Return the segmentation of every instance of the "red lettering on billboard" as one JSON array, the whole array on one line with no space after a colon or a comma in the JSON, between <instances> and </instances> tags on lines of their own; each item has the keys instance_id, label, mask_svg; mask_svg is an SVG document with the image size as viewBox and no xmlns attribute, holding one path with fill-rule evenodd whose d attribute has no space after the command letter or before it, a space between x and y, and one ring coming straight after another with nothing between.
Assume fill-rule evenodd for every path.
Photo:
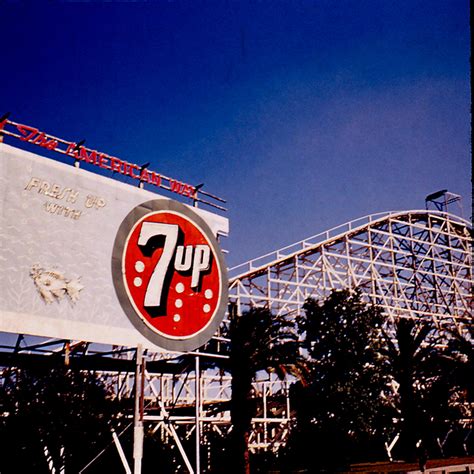
<instances>
[{"instance_id":1,"label":"red lettering on billboard","mask_svg":"<svg viewBox=\"0 0 474 474\"><path fill-rule=\"evenodd\" d=\"M124 174L131 176L133 178L138 179L141 177L133 172L136 169L141 169L136 165L125 162L124 165Z\"/></svg>"},{"instance_id":2,"label":"red lettering on billboard","mask_svg":"<svg viewBox=\"0 0 474 474\"><path fill-rule=\"evenodd\" d=\"M111 163L111 167L112 171L121 173L122 172L121 170L122 164L121 160L115 157L111 157L110 159Z\"/></svg>"},{"instance_id":3,"label":"red lettering on billboard","mask_svg":"<svg viewBox=\"0 0 474 474\"><path fill-rule=\"evenodd\" d=\"M77 157L77 152L75 155L74 151L76 150L77 146L75 143L69 143L67 149L65 150L65 154L68 154L66 155Z\"/></svg>"},{"instance_id":4,"label":"red lettering on billboard","mask_svg":"<svg viewBox=\"0 0 474 474\"><path fill-rule=\"evenodd\" d=\"M17 128L21 135L20 140L24 141L28 141L32 139L38 133L38 129L24 125L18 125Z\"/></svg>"},{"instance_id":5,"label":"red lettering on billboard","mask_svg":"<svg viewBox=\"0 0 474 474\"><path fill-rule=\"evenodd\" d=\"M104 154L100 154L99 157L99 163L98 163L101 168L107 169L111 169L110 165L108 163L109 158L108 156Z\"/></svg>"},{"instance_id":6,"label":"red lettering on billboard","mask_svg":"<svg viewBox=\"0 0 474 474\"><path fill-rule=\"evenodd\" d=\"M92 164L97 164L97 152L95 151L91 151L89 155L87 151L84 147L80 146L80 153L79 155L81 160Z\"/></svg>"},{"instance_id":7,"label":"red lettering on billboard","mask_svg":"<svg viewBox=\"0 0 474 474\"><path fill-rule=\"evenodd\" d=\"M190 185L171 178L163 177L157 173L140 167L136 164L130 163L97 151L89 149L76 143L57 139L45 133L34 127L16 123L5 119L0 124L0 129L4 135L8 135L19 139L22 141L31 143L47 149L71 156L76 160L81 161L131 177L143 183L148 183L158 187L162 187L180 195L194 199L197 198L196 188ZM19 134L13 133L10 131L4 132L6 125L10 125L14 126ZM163 184L163 180L169 181L169 187Z\"/></svg>"},{"instance_id":8,"label":"red lettering on billboard","mask_svg":"<svg viewBox=\"0 0 474 474\"><path fill-rule=\"evenodd\" d=\"M150 182L149 175L148 171L145 169L143 169L140 174L140 181L143 182L149 183Z\"/></svg>"},{"instance_id":9,"label":"red lettering on billboard","mask_svg":"<svg viewBox=\"0 0 474 474\"><path fill-rule=\"evenodd\" d=\"M159 187L161 187L161 176L158 174L152 171L150 173L150 182L156 186Z\"/></svg>"}]
</instances>

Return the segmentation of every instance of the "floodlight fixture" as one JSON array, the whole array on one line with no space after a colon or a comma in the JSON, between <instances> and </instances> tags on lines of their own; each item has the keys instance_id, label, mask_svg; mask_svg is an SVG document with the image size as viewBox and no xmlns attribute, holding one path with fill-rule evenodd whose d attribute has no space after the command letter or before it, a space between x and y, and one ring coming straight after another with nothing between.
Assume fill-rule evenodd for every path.
<instances>
[{"instance_id":1,"label":"floodlight fixture","mask_svg":"<svg viewBox=\"0 0 474 474\"><path fill-rule=\"evenodd\" d=\"M8 112L6 113L0 117L0 124L1 124L7 120L11 113L12 112Z\"/></svg>"},{"instance_id":2,"label":"floodlight fixture","mask_svg":"<svg viewBox=\"0 0 474 474\"><path fill-rule=\"evenodd\" d=\"M79 151L80 147L83 146L86 141L87 140L83 139L77 143L76 144L73 150L74 151Z\"/></svg>"},{"instance_id":3,"label":"floodlight fixture","mask_svg":"<svg viewBox=\"0 0 474 474\"><path fill-rule=\"evenodd\" d=\"M428 209L428 203L432 203L437 211L448 212L448 205L453 203L457 201L461 212L461 216L463 215L462 202L462 196L460 195L449 192L447 189L444 189L428 195L427 195L425 199L425 209L429 210Z\"/></svg>"}]
</instances>

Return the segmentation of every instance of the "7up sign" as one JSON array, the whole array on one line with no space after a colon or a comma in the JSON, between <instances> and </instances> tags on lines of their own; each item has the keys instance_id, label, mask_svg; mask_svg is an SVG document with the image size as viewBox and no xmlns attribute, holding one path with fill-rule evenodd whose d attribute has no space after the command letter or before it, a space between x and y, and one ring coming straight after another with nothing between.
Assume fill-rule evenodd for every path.
<instances>
[{"instance_id":1,"label":"7up sign","mask_svg":"<svg viewBox=\"0 0 474 474\"><path fill-rule=\"evenodd\" d=\"M207 342L215 332L223 317L227 304L227 273L222 253L214 236L205 221L188 207L174 201L160 199L146 202L132 210L123 221L116 236L112 259L112 270L115 289L122 308L134 325L144 336L157 345L170 350L192 350Z\"/></svg>"}]
</instances>

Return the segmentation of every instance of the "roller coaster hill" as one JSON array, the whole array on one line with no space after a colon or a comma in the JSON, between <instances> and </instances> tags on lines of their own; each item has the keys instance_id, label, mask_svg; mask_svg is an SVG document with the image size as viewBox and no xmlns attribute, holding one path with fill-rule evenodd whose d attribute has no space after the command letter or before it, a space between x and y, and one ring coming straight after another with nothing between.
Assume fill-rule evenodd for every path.
<instances>
[{"instance_id":1,"label":"roller coaster hill","mask_svg":"<svg viewBox=\"0 0 474 474\"><path fill-rule=\"evenodd\" d=\"M461 197L444 190L427 196L424 210L390 212L371 215L352 221L253 260L231 269L230 298L236 305L240 313L254 306L268 306L274 315L295 318L301 315L304 302L310 297L322 301L335 289L359 288L363 300L382 309L387 321L395 322L403 318L432 323L441 330L447 327L467 334L472 327L472 228L468 221L447 211L449 205L462 213ZM291 422L291 411L289 406L278 412L283 415L278 419L269 418L268 401L276 391L275 381L256 384L256 390L263 399L262 418L257 421L251 438L254 448L274 449L284 442L287 431L282 426L288 427ZM472 438L472 406L466 424L466 439ZM387 443L387 448L396 443L396 439ZM289 387L280 387L283 393Z\"/></svg>"}]
</instances>

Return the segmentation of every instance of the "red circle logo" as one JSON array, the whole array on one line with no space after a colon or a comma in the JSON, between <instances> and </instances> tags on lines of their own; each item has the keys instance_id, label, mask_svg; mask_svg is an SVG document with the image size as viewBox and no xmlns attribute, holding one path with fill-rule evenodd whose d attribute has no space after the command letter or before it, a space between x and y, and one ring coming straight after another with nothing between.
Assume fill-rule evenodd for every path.
<instances>
[{"instance_id":1,"label":"red circle logo","mask_svg":"<svg viewBox=\"0 0 474 474\"><path fill-rule=\"evenodd\" d=\"M188 208L178 203L164 205L159 201L152 201L159 210L149 209L130 213L123 223L117 237L114 250L115 260L120 259L120 282L116 282L118 274L118 260L113 268L115 286L122 305L136 327L152 341L164 347L174 349L197 347L210 338L216 329L216 316L223 316L227 302L227 280L221 252L210 230L203 220Z\"/></svg>"}]
</instances>

